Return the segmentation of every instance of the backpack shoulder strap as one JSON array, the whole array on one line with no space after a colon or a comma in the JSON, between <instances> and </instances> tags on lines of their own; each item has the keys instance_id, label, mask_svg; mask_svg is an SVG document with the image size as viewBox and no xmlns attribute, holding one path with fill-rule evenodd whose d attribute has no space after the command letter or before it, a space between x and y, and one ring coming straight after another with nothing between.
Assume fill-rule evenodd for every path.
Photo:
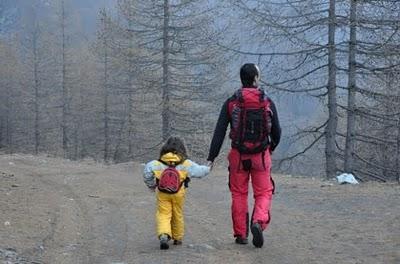
<instances>
[{"instance_id":1,"label":"backpack shoulder strap","mask_svg":"<svg viewBox=\"0 0 400 264\"><path fill-rule=\"evenodd\" d=\"M270 98L267 94L267 93L265 89L260 89L262 88L258 89L261 91L260 96L260 102L266 102L267 106L269 107L271 103L271 99Z\"/></svg>"},{"instance_id":2,"label":"backpack shoulder strap","mask_svg":"<svg viewBox=\"0 0 400 264\"><path fill-rule=\"evenodd\" d=\"M269 96L268 98L266 90L262 88L258 88L258 89L260 92L260 102L267 101L269 100Z\"/></svg>"},{"instance_id":3,"label":"backpack shoulder strap","mask_svg":"<svg viewBox=\"0 0 400 264\"><path fill-rule=\"evenodd\" d=\"M234 99L239 101L241 103L245 102L244 101L241 87L240 89L237 89L234 94L233 97Z\"/></svg>"},{"instance_id":4,"label":"backpack shoulder strap","mask_svg":"<svg viewBox=\"0 0 400 264\"><path fill-rule=\"evenodd\" d=\"M180 165L187 171L188 169L191 165L191 161L188 159L187 159L183 161ZM183 184L185 188L189 188L189 184L191 180L189 176L187 175L185 179L183 180L181 184Z\"/></svg>"}]
</instances>

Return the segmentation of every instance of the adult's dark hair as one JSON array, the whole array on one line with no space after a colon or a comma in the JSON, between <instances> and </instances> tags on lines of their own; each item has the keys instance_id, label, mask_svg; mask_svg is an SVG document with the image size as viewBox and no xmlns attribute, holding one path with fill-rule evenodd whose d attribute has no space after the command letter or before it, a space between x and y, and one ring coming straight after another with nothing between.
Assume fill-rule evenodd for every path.
<instances>
[{"instance_id":1,"label":"adult's dark hair","mask_svg":"<svg viewBox=\"0 0 400 264\"><path fill-rule=\"evenodd\" d=\"M160 151L160 158L165 154L171 152L175 154L180 155L182 158L182 160L186 160L188 157L187 153L183 140L177 137L170 137L162 147Z\"/></svg>"},{"instance_id":2,"label":"adult's dark hair","mask_svg":"<svg viewBox=\"0 0 400 264\"><path fill-rule=\"evenodd\" d=\"M240 77L243 87L250 87L254 86L255 77L258 76L259 76L259 72L258 68L255 64L251 63L247 63L243 65L240 70Z\"/></svg>"}]
</instances>

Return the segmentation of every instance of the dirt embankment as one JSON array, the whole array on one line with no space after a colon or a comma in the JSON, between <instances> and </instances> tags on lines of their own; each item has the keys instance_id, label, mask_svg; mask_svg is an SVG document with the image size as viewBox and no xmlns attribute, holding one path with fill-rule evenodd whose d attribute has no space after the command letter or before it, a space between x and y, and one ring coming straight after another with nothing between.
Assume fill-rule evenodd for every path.
<instances>
[{"instance_id":1,"label":"dirt embankment","mask_svg":"<svg viewBox=\"0 0 400 264\"><path fill-rule=\"evenodd\" d=\"M141 178L141 166L133 163L109 166L88 162L74 162L57 159L24 155L0 155L0 261L7 264L16 263L97 263L101 264L134 263L286 263L372 263L400 263L400 186L396 184L386 184L370 183L358 185L340 185L309 178L299 178L280 175L274 176L277 187L273 203L271 224L265 235L265 246L260 250L250 245L234 245L231 232L230 201L225 168L215 169L207 179L193 180L187 196L186 209L186 234L183 246L173 246L167 251L160 251L155 235L154 212L154 194L146 190Z\"/></svg>"}]
</instances>

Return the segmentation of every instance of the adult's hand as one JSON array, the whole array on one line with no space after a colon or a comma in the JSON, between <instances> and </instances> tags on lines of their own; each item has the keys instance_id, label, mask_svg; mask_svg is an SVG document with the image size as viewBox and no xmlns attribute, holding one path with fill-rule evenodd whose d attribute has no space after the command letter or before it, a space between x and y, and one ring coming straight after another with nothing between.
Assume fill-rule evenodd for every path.
<instances>
[{"instance_id":1,"label":"adult's hand","mask_svg":"<svg viewBox=\"0 0 400 264\"><path fill-rule=\"evenodd\" d=\"M209 169L212 170L214 165L215 164L211 161L207 161L207 164L206 165L211 168Z\"/></svg>"}]
</instances>

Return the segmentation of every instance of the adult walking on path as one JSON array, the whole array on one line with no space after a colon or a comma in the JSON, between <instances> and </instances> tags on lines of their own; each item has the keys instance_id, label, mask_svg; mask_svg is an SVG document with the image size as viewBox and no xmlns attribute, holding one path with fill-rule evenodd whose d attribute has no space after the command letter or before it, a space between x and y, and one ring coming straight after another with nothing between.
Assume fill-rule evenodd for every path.
<instances>
[{"instance_id":1,"label":"adult walking on path","mask_svg":"<svg viewBox=\"0 0 400 264\"><path fill-rule=\"evenodd\" d=\"M253 246L260 248L264 245L263 232L267 227L271 219L270 210L274 186L271 176L271 154L279 143L281 134L277 111L273 101L267 96L265 91L259 88L260 72L257 65L249 63L243 65L240 70L240 76L243 88L238 89L223 105L216 125L209 152L208 161L211 166L218 155L224 140L228 124L230 124L231 149L228 155L229 167L229 188L231 192L232 202L231 209L235 242L239 244L248 244L249 224L253 235ZM251 179L255 202L251 218L251 223L249 223L248 201L248 187L250 176Z\"/></svg>"}]
</instances>

